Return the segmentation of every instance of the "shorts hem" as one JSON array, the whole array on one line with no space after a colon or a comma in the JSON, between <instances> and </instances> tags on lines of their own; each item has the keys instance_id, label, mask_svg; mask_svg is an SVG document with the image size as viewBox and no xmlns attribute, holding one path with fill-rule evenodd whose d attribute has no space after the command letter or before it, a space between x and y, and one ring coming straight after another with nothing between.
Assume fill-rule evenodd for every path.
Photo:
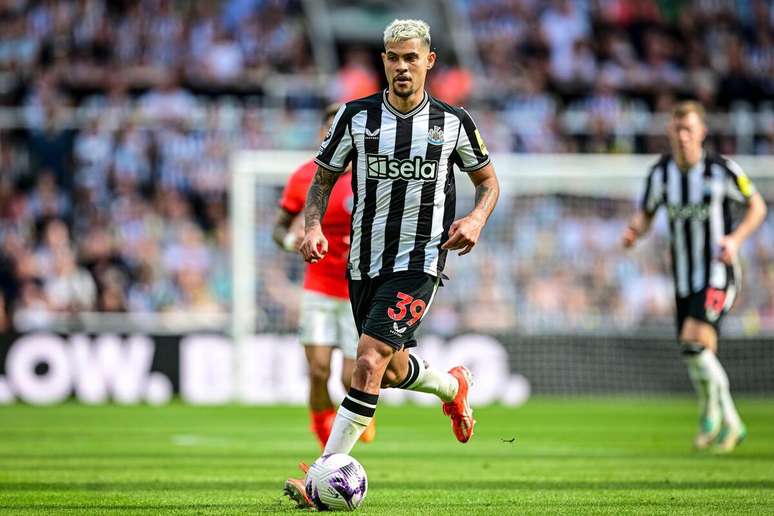
<instances>
[{"instance_id":1,"label":"shorts hem","mask_svg":"<svg viewBox=\"0 0 774 516\"><path fill-rule=\"evenodd\" d=\"M361 333L375 339L388 345L397 351L400 351L404 346L404 344L395 342L384 338L383 336L379 336L367 331L364 331Z\"/></svg>"}]
</instances>

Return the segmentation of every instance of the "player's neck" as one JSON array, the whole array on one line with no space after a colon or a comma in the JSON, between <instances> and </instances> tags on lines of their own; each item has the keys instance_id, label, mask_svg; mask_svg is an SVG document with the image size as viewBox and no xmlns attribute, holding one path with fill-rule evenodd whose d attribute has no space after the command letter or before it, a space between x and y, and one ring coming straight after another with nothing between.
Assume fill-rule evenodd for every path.
<instances>
[{"instance_id":1,"label":"player's neck","mask_svg":"<svg viewBox=\"0 0 774 516\"><path fill-rule=\"evenodd\" d=\"M698 154L686 155L680 155L676 153L674 155L674 159L677 166L681 171L686 172L690 170L695 166L702 161L704 157L704 152L702 148Z\"/></svg>"},{"instance_id":2,"label":"player's neck","mask_svg":"<svg viewBox=\"0 0 774 516\"><path fill-rule=\"evenodd\" d=\"M423 88L418 90L408 97L400 97L391 90L388 90L387 99L391 106L402 113L408 113L417 107L424 100L425 92Z\"/></svg>"}]
</instances>

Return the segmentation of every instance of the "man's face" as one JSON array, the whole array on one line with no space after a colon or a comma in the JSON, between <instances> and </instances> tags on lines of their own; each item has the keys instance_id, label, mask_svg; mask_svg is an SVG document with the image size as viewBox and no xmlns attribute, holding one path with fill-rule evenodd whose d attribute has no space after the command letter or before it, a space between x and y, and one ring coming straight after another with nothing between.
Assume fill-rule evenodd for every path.
<instances>
[{"instance_id":1,"label":"man's face","mask_svg":"<svg viewBox=\"0 0 774 516\"><path fill-rule=\"evenodd\" d=\"M686 115L681 117L674 117L669 125L668 132L670 142L674 154L686 157L693 157L697 154L701 153L702 144L706 136L707 129L698 114L691 112Z\"/></svg>"},{"instance_id":2,"label":"man's face","mask_svg":"<svg viewBox=\"0 0 774 516\"><path fill-rule=\"evenodd\" d=\"M388 44L382 55L385 71L390 91L399 97L408 98L416 92L424 89L426 74L433 66L437 55L428 49L420 39L415 38Z\"/></svg>"}]
</instances>

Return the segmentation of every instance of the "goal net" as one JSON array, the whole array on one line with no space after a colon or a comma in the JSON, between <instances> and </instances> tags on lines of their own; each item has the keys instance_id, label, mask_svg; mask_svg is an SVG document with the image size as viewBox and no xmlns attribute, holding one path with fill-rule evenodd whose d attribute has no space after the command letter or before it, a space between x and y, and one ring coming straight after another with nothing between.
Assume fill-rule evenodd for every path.
<instances>
[{"instance_id":1,"label":"goal net","mask_svg":"<svg viewBox=\"0 0 774 516\"><path fill-rule=\"evenodd\" d=\"M665 214L659 213L651 235L628 253L620 248L620 235L635 207L654 156L615 155L499 155L492 158L503 186L500 201L473 253L464 257L449 256L446 273L450 278L437 297L419 335L451 339L462 334L494 336L505 347L510 368L528 377L535 392L558 393L680 392L690 390L675 341L674 298ZM283 253L272 243L271 234L280 193L290 173L311 156L303 152L241 151L232 156L232 198L234 300L232 331L237 340L249 334L296 332L304 266L300 256ZM774 392L774 274L774 217L770 216L763 226L742 248L743 285L735 309L724 319L721 355L737 389L750 392ZM774 158L737 158L768 202L774 199ZM458 173L458 217L473 206L473 187Z\"/></svg>"}]
</instances>

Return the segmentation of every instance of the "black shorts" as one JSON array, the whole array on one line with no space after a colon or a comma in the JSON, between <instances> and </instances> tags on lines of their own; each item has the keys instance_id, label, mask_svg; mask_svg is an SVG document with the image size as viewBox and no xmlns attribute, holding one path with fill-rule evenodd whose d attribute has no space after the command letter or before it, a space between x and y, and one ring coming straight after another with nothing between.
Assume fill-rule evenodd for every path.
<instances>
[{"instance_id":1,"label":"black shorts","mask_svg":"<svg viewBox=\"0 0 774 516\"><path fill-rule=\"evenodd\" d=\"M416 346L414 335L429 307L441 280L425 272L403 271L376 277L359 280L349 280L349 295L359 336L365 334L388 344L397 350Z\"/></svg>"},{"instance_id":2,"label":"black shorts","mask_svg":"<svg viewBox=\"0 0 774 516\"><path fill-rule=\"evenodd\" d=\"M726 266L725 281L721 283L717 287L707 286L700 291L684 297L676 297L677 315L677 334L681 333L684 322L689 317L710 324L719 334L720 323L724 315L730 311L736 299L738 291L738 274L733 266Z\"/></svg>"}]
</instances>

